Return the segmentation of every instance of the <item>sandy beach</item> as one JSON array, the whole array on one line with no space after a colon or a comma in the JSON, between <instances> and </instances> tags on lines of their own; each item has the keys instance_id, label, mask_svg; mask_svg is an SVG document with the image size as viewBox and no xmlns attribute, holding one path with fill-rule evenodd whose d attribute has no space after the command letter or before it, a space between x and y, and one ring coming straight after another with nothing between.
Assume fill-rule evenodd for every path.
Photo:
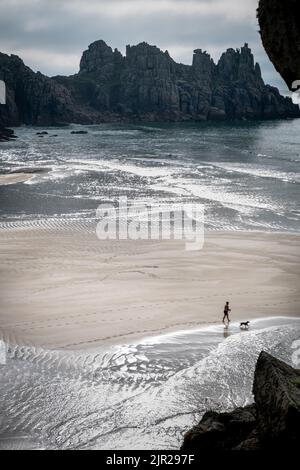
<instances>
[{"instance_id":1,"label":"sandy beach","mask_svg":"<svg viewBox=\"0 0 300 470\"><path fill-rule=\"evenodd\" d=\"M169 331L184 330L221 322L224 302L230 300L232 308L233 321L272 316L300 316L300 236L272 233L216 232L206 233L204 249L194 252L185 251L183 242L167 241L160 242L150 241L99 241L93 231L70 228L46 230L39 228L21 228L0 229L1 337L13 343L41 346L54 349L58 348L79 349L108 344L126 343L134 339Z\"/></svg>"}]
</instances>

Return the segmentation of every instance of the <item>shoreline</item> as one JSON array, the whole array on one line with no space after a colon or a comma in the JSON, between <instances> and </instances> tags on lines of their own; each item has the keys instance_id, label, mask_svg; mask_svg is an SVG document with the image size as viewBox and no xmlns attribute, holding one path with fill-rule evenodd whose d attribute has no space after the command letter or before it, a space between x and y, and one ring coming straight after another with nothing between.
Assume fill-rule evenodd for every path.
<instances>
[{"instance_id":1,"label":"shoreline","mask_svg":"<svg viewBox=\"0 0 300 470\"><path fill-rule=\"evenodd\" d=\"M115 347L127 347L150 343L160 342L168 337L172 338L176 337L191 336L198 334L208 333L208 336L213 333L212 329L220 329L219 345L222 341L222 337L226 339L231 336L241 333L248 333L259 330L257 323L262 322L269 323L273 322L273 325L267 325L266 328L275 327L278 320L287 321L291 321L295 320L299 321L299 329L300 327L300 316L297 315L293 316L277 315L279 316L261 317L251 318L250 326L248 330L241 330L239 327L240 320L236 319L230 323L230 329L225 329L222 321L211 323L198 323L193 327L189 327L182 329L178 329L174 326L167 327L163 330L159 330L159 335L156 330L149 331L149 334L142 336L134 334L125 336L129 339L125 342L102 342L100 345L97 340L95 341L96 345L84 343L80 349L71 349L67 346L61 348L57 351L79 352L87 352L92 353L99 350L99 348L107 348L106 350ZM253 329L253 324L257 327Z\"/></svg>"},{"instance_id":2,"label":"shoreline","mask_svg":"<svg viewBox=\"0 0 300 470\"><path fill-rule=\"evenodd\" d=\"M256 320L248 333L241 333L236 324L231 338L224 338L220 327L208 327L190 332L182 331L170 336L150 337L136 343L74 351L60 350L48 350L32 347L10 347L7 363L4 367L1 386L4 408L10 410L4 423L5 438L0 441L0 448L27 446L25 447L68 449L82 449L159 448L180 448L183 434L200 420L204 412L212 409L225 412L252 402L252 377L257 358L262 348L290 364L292 343L299 337L300 319L275 318ZM33 426L23 428L23 409L29 416L31 422L40 423L38 436ZM96 426L96 440L91 435ZM132 419L138 425L132 430ZM58 440L61 435L71 438ZM87 424L83 429L82 420ZM17 403L17 411L12 404Z\"/></svg>"},{"instance_id":3,"label":"shoreline","mask_svg":"<svg viewBox=\"0 0 300 470\"><path fill-rule=\"evenodd\" d=\"M28 342L23 342L19 343L13 342L7 342L0 329L0 337L9 349L28 348L32 348L37 351L40 349L50 354L55 353L61 354L76 355L84 354L93 355L110 353L123 348L139 347L147 345L155 346L155 345L179 343L182 341L186 342L189 337L193 343L196 337L205 338L203 346L210 342L217 347L226 339L240 334L249 334L261 331L265 329L269 330L273 328L278 328L281 322L283 327L289 326L293 322L294 327L299 321L299 332L300 330L300 316L293 316L277 315L279 316L256 317L251 320L249 329L245 330L239 328L240 320L231 321L229 329L225 328L222 322L196 324L194 327L188 328L178 329L174 327L168 327L163 330L156 330L148 331L147 335L130 334L126 335L126 340L117 342L113 341L99 341L97 340L80 344L77 343L75 349L70 345L66 345L58 348L54 348L43 346L37 346ZM202 343L200 339L199 345Z\"/></svg>"},{"instance_id":4,"label":"shoreline","mask_svg":"<svg viewBox=\"0 0 300 470\"><path fill-rule=\"evenodd\" d=\"M214 327L220 327L220 336L228 337L238 333L251 332L251 323L262 321L268 322L272 320L277 320L281 319L286 320L300 320L300 316L296 315L292 316L277 315L268 317L260 316L251 319L249 330L239 330L225 329L222 321L208 322L194 322L193 326L187 326L186 328L178 329L181 326L186 326L186 324L179 324L159 329L147 330L147 334L142 336L140 332L129 333L123 336L118 334L115 338L121 340L115 343L114 338L103 339L99 340L97 339L86 342L67 345L63 346L58 350L63 351L92 351L101 347L106 347L108 348L122 346L127 346L151 342L161 338L185 335L190 335L209 330ZM230 326L238 328L241 319L237 318L230 322Z\"/></svg>"},{"instance_id":5,"label":"shoreline","mask_svg":"<svg viewBox=\"0 0 300 470\"><path fill-rule=\"evenodd\" d=\"M93 233L83 230L54 229L50 231L25 227L21 229L0 229L0 260L1 301L0 311L1 325L0 334L12 343L33 345L53 349L82 349L121 344L151 336L192 330L212 325L222 324L222 309L225 301L230 299L232 306L232 322L243 321L272 316L300 317L300 297L299 293L300 267L300 234L257 232L206 232L204 248L198 252L188 252L183 249L184 242L164 241L118 241L100 242Z\"/></svg>"},{"instance_id":6,"label":"shoreline","mask_svg":"<svg viewBox=\"0 0 300 470\"><path fill-rule=\"evenodd\" d=\"M25 219L15 218L0 219L0 237L5 231L12 230L14 231L27 229L28 230L38 230L37 223L42 223L46 226L49 222L58 224L54 229L58 231L63 230L68 230L72 231L74 229L80 231L88 230L90 235L96 233L96 226L99 220L96 216L92 217L76 217L72 217L72 212L69 218L64 217L64 218L52 216L47 217L43 216L32 219L32 218ZM284 230L272 230L272 231L253 229L251 230L247 229L223 229L221 230L210 228L205 230L204 236L217 234L224 235L228 234L261 235L283 235L300 237L300 231ZM91 232L89 225L92 225L92 230ZM142 240L145 244L147 241Z\"/></svg>"}]
</instances>

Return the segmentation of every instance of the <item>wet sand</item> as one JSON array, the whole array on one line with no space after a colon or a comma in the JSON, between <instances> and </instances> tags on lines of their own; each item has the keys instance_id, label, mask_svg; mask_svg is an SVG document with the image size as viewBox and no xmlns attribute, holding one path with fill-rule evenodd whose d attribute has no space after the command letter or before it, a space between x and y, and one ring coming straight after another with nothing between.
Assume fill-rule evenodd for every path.
<instances>
[{"instance_id":1,"label":"wet sand","mask_svg":"<svg viewBox=\"0 0 300 470\"><path fill-rule=\"evenodd\" d=\"M32 173L28 173L18 172L20 173L16 173L0 175L0 185L7 185L19 183L28 181L28 180L34 176Z\"/></svg>"},{"instance_id":2,"label":"wet sand","mask_svg":"<svg viewBox=\"0 0 300 470\"><path fill-rule=\"evenodd\" d=\"M168 331L184 330L221 322L224 302L230 300L232 308L232 319L236 321L271 316L300 316L300 236L289 234L232 232L222 233L206 233L204 248L200 251L186 252L184 243L176 241L99 241L94 232L72 227L47 229L25 226L21 228L0 228L0 336L11 343L35 345L54 349L58 348L79 349L108 344L126 343L135 339Z\"/></svg>"}]
</instances>

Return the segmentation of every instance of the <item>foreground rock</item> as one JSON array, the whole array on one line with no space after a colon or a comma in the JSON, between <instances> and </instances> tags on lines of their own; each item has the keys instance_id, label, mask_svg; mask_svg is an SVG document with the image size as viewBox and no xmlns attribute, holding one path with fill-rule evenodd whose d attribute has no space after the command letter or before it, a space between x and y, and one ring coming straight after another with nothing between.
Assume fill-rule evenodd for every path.
<instances>
[{"instance_id":1,"label":"foreground rock","mask_svg":"<svg viewBox=\"0 0 300 470\"><path fill-rule=\"evenodd\" d=\"M264 47L270 59L291 90L294 81L300 81L300 4L299 0L260 0L257 13L261 32L261 36Z\"/></svg>"},{"instance_id":2,"label":"foreground rock","mask_svg":"<svg viewBox=\"0 0 300 470\"><path fill-rule=\"evenodd\" d=\"M194 51L192 66L175 63L168 53L146 43L126 47L126 57L117 50L113 50L102 40L92 43L82 56L79 73L69 77L60 76L49 78L26 67L20 58L14 55L0 54L0 79L5 81L7 92L7 104L0 106L0 125L18 125L22 124L45 125L62 125L68 123L87 124L105 122L146 121L196 121L217 120L295 118L300 116L300 109L288 98L282 97L277 89L264 84L259 65L254 62L253 54L246 43L241 49L227 49L216 65L207 52L200 49Z\"/></svg>"},{"instance_id":3,"label":"foreground rock","mask_svg":"<svg viewBox=\"0 0 300 470\"><path fill-rule=\"evenodd\" d=\"M257 449L258 445L256 426L256 407L253 405L245 408L238 408L230 413L217 413L212 411L205 413L200 423L185 435L184 443L181 449L186 450L208 451L215 450L221 451L234 449L246 445L250 448Z\"/></svg>"},{"instance_id":4,"label":"foreground rock","mask_svg":"<svg viewBox=\"0 0 300 470\"><path fill-rule=\"evenodd\" d=\"M291 446L295 447L300 445L300 370L296 370L284 363L273 358L266 353L262 353L259 359L258 365L256 369L253 389L257 411L257 426L261 442L264 447L271 447L275 445L284 446Z\"/></svg>"},{"instance_id":5,"label":"foreground rock","mask_svg":"<svg viewBox=\"0 0 300 470\"><path fill-rule=\"evenodd\" d=\"M214 450L218 451L239 450L261 450L276 449L282 450L297 449L300 444L300 370L294 369L281 361L262 351L259 357L256 367L253 389L256 404L243 408L239 408L229 413L206 412L200 423L185 435L182 450L187 451L203 451Z\"/></svg>"}]
</instances>

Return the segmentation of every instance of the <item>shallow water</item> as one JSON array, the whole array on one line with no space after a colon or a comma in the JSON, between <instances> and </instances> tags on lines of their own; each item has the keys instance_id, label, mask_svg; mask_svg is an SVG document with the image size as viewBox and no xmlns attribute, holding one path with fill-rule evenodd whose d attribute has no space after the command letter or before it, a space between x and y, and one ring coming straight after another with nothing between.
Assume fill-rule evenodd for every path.
<instances>
[{"instance_id":1,"label":"shallow water","mask_svg":"<svg viewBox=\"0 0 300 470\"><path fill-rule=\"evenodd\" d=\"M49 134L42 138L35 134L42 129L20 128L15 131L19 137L17 141L1 144L0 155L0 173L23 169L46 170L35 174L26 182L0 187L0 221L30 220L43 219L45 224L51 219L53 224L67 218L79 220L83 218L93 218L98 205L115 199L122 195L136 201L162 203L178 203L186 199L204 204L206 229L237 230L299 231L299 217L300 177L299 173L300 151L300 120L244 123L156 124L138 125L127 125L105 124L97 126L80 126L89 132L85 135L71 135L71 131L79 126L71 126L64 128L46 128Z\"/></svg>"},{"instance_id":2,"label":"shallow water","mask_svg":"<svg viewBox=\"0 0 300 470\"><path fill-rule=\"evenodd\" d=\"M238 324L233 323L227 331L221 326L212 326L188 332L183 331L145 339L137 343L79 352L62 351L48 351L38 348L8 345L7 364L0 366L1 419L0 426L0 448L101 449L179 449L183 433L199 420L207 409L228 410L236 406L243 406L253 401L251 390L255 364L260 351L264 350L293 365L293 345L300 337L300 319L280 317L252 321L250 331L241 332Z\"/></svg>"}]
</instances>

